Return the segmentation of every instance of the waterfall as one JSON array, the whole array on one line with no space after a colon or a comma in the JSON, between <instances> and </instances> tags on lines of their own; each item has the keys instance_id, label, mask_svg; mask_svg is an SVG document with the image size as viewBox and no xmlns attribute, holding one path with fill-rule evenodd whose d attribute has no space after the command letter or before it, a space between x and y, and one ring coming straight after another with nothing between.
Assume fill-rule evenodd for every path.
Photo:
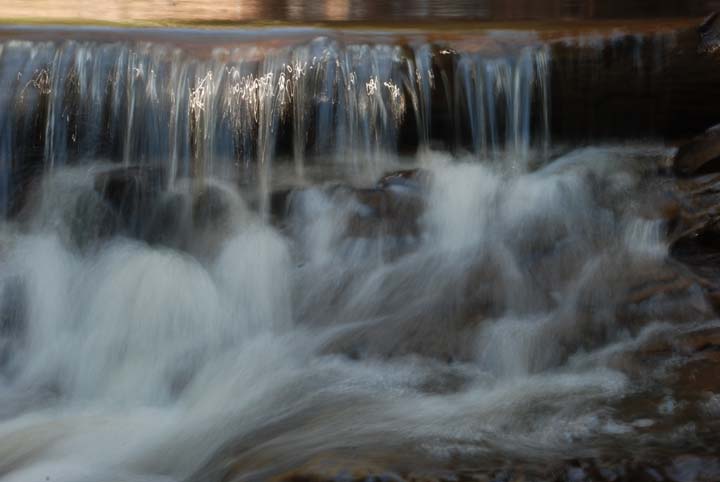
<instances>
[{"instance_id":1,"label":"waterfall","mask_svg":"<svg viewBox=\"0 0 720 482\"><path fill-rule=\"evenodd\" d=\"M380 42L364 43L321 37L309 41L276 46L248 45L196 51L162 43L71 41L60 42L7 40L0 45L0 131L6 133L0 141L0 157L3 209L7 210L12 187L22 184L32 172L43 173L58 166L101 159L133 165L156 165L168 169L169 180L190 176L218 175L226 178L257 179L260 191L267 191L275 160L292 158L299 176L312 159L329 157L354 169L380 169L407 150L426 150L433 144L472 152L479 159L497 159L510 152L515 159L528 159L532 147L548 147L549 50L544 46L517 48L507 45L495 45L492 52L468 51L420 41L411 46ZM471 132L450 138L434 123L434 119L453 118L459 134L468 118Z\"/></svg>"},{"instance_id":2,"label":"waterfall","mask_svg":"<svg viewBox=\"0 0 720 482\"><path fill-rule=\"evenodd\" d=\"M311 480L567 480L657 478L659 471L636 472L638 453L671 454L693 470L695 444L716 449L717 396L685 380L706 372L682 372L680 360L713 361L717 323L709 284L670 256L669 232L686 206L664 202L680 190L662 170L673 149L629 131L621 144L606 144L596 128L623 124L606 102L659 102L682 71L669 54L680 50L672 35L638 39L632 32L567 38L562 33L501 31L421 33L318 29L251 31L131 31L133 38L112 29L90 29L56 40L39 31L0 37L0 478L4 482L92 482L110 480L141 482ZM628 461L629 471L601 471L585 463L604 457ZM612 123L594 124L602 109L613 114ZM635 94L653 90L649 101Z\"/></svg>"}]
</instances>

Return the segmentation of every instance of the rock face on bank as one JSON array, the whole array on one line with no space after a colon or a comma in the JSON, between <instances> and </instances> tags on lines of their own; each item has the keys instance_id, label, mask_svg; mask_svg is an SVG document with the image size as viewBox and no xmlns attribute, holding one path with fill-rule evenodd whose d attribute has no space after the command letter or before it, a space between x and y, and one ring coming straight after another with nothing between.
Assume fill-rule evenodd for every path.
<instances>
[{"instance_id":1,"label":"rock face on bank","mask_svg":"<svg viewBox=\"0 0 720 482\"><path fill-rule=\"evenodd\" d=\"M676 173L681 176L690 176L703 174L720 172L720 124L710 128L702 134L696 137L691 141L681 146L674 158L673 162L673 166Z\"/></svg>"},{"instance_id":2,"label":"rock face on bank","mask_svg":"<svg viewBox=\"0 0 720 482\"><path fill-rule=\"evenodd\" d=\"M720 15L716 12L707 17L698 30L700 40L700 44L698 48L698 52L705 54L716 54L720 49Z\"/></svg>"},{"instance_id":3,"label":"rock face on bank","mask_svg":"<svg viewBox=\"0 0 720 482\"><path fill-rule=\"evenodd\" d=\"M715 299L720 288L720 226L720 125L711 128L679 148L673 160L673 170L678 177L669 181L675 202L670 234L671 252L674 257L690 267L707 281L706 285Z\"/></svg>"}]
</instances>

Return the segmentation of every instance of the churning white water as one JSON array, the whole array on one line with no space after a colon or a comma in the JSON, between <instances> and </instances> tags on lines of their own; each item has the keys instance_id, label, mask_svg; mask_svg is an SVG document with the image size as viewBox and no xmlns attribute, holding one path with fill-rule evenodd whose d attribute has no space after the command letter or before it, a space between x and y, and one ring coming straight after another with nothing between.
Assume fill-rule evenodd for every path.
<instances>
[{"instance_id":1,"label":"churning white water","mask_svg":"<svg viewBox=\"0 0 720 482\"><path fill-rule=\"evenodd\" d=\"M242 191L216 180L211 183L216 200L213 222L172 230L160 242L149 243L118 235L79 242L77 234L93 233L95 217L77 210L77 197L92 191L94 166L56 170L45 177L28 216L2 227L0 242L0 290L3 306L0 340L0 475L6 481L147 481L220 480L228 474L241 480L265 480L273 473L291 468L318 454L350 451L358 457L397 452L417 461L523 456L537 459L567 452L589 453L598 439L631 434L634 427L615 421L605 406L633 389L623 374L611 368L610 357L645 334L625 327L618 317L630 289L649 271L668 263L661 222L646 215L651 199L647 178L662 150L624 147L575 151L532 173L516 174L434 153L423 175L387 188L419 206L415 230L369 236L353 232L353 223L372 215L349 189L328 185L294 191L286 218L281 224L266 223L246 207ZM196 194L194 182L180 183L163 195L187 208ZM662 330L668 313L652 302L637 309L656 322L644 330ZM690 291L679 303L684 307L704 304L701 294ZM178 216L193 217L182 206Z\"/></svg>"},{"instance_id":2,"label":"churning white water","mask_svg":"<svg viewBox=\"0 0 720 482\"><path fill-rule=\"evenodd\" d=\"M629 145L577 149L560 156L551 141L552 46L533 33L491 31L466 37L306 29L244 33L233 31L184 32L85 29L58 41L31 30L4 33L0 53L0 479L11 481L265 481L321 457L393 469L491 469L513 460L539 465L569 455L590 457L640 437L636 430L649 424L614 410L618 403L652 383L645 374L633 377L619 368L618 358L679 321L706 321L712 313L696 281L674 291L645 289L654 283L682 278L684 271L668 256L667 225L660 215L658 166L669 153L655 146ZM653 45L653 64L647 64L640 41L630 64L640 72L652 67L659 74L674 44L670 35ZM598 67L601 58L623 54L617 39L580 40Z\"/></svg>"}]
</instances>

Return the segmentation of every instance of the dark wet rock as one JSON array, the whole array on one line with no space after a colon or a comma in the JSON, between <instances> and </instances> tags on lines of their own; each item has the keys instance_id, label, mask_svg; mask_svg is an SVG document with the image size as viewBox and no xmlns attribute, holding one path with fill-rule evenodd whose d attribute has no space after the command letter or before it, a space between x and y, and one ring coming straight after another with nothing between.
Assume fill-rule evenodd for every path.
<instances>
[{"instance_id":1,"label":"dark wet rock","mask_svg":"<svg viewBox=\"0 0 720 482\"><path fill-rule=\"evenodd\" d=\"M711 319L715 316L714 305L708 297L708 282L680 263L671 260L663 263L632 266L624 280L627 284L627 288L616 312L617 319L627 326L639 327L659 319L672 320L677 323L692 322Z\"/></svg>"},{"instance_id":2,"label":"dark wet rock","mask_svg":"<svg viewBox=\"0 0 720 482\"><path fill-rule=\"evenodd\" d=\"M234 230L244 224L250 217L245 205L239 194L227 185L196 181L182 184L175 190L162 193L153 204L148 215L143 237L148 243L161 245L188 252L193 255L213 256L219 252L221 245Z\"/></svg>"},{"instance_id":3,"label":"dark wet rock","mask_svg":"<svg viewBox=\"0 0 720 482\"><path fill-rule=\"evenodd\" d=\"M189 212L189 204L186 196L180 193L164 193L155 204L150 215L143 237L149 244L158 244L177 249L185 249L185 239L190 231Z\"/></svg>"},{"instance_id":4,"label":"dark wet rock","mask_svg":"<svg viewBox=\"0 0 720 482\"><path fill-rule=\"evenodd\" d=\"M121 225L120 218L116 210L96 192L87 190L83 192L75 198L73 207L65 213L65 224L68 230L69 244L82 251L93 248L97 243L108 239L117 233Z\"/></svg>"},{"instance_id":5,"label":"dark wet rock","mask_svg":"<svg viewBox=\"0 0 720 482\"><path fill-rule=\"evenodd\" d=\"M165 173L162 168L147 166L129 166L101 172L95 177L95 189L117 214L122 228L130 234L139 237L148 222L148 216L152 211L154 202L158 197L165 184Z\"/></svg>"},{"instance_id":6,"label":"dark wet rock","mask_svg":"<svg viewBox=\"0 0 720 482\"><path fill-rule=\"evenodd\" d=\"M714 12L705 19L698 29L700 43L698 50L700 53L713 54L717 53L720 48L720 15L718 12Z\"/></svg>"},{"instance_id":7,"label":"dark wet rock","mask_svg":"<svg viewBox=\"0 0 720 482\"><path fill-rule=\"evenodd\" d=\"M372 464L365 465L357 461L338 461L333 464L326 462L327 465L310 464L272 479L275 482L367 482L371 481L424 482L686 482L716 482L720 473L720 463L717 457L705 454L681 454L670 456L663 454L657 454L652 457L642 457L617 460L591 460L547 461L544 467L520 464L513 468L498 470L488 466L471 470L466 469L401 473L388 472Z\"/></svg>"},{"instance_id":8,"label":"dark wet rock","mask_svg":"<svg viewBox=\"0 0 720 482\"><path fill-rule=\"evenodd\" d=\"M419 235L418 219L423 209L423 203L419 196L401 193L388 189L356 189L353 195L364 209L359 210L350 220L348 226L348 234L353 237L398 236L415 236Z\"/></svg>"},{"instance_id":9,"label":"dark wet rock","mask_svg":"<svg viewBox=\"0 0 720 482\"><path fill-rule=\"evenodd\" d=\"M364 237L387 236L401 237L406 236L415 237L419 235L419 228L418 221L424 209L424 202L423 195L429 179L428 172L417 169L392 172L385 174L378 182L375 188L363 189L354 189L353 195L363 208L356 213L350 220L348 226L348 234L353 237Z\"/></svg>"},{"instance_id":10,"label":"dark wet rock","mask_svg":"<svg viewBox=\"0 0 720 482\"><path fill-rule=\"evenodd\" d=\"M695 280L702 288L707 300L717 313L720 308L720 176L714 174L688 179L682 179L675 181L672 194L676 202L671 218L668 222L668 237L670 244L670 253L673 258L689 268L695 276Z\"/></svg>"},{"instance_id":11,"label":"dark wet rock","mask_svg":"<svg viewBox=\"0 0 720 482\"><path fill-rule=\"evenodd\" d=\"M384 174L377 183L378 188L386 189L395 187L399 187L409 189L419 190L428 184L430 177L428 172L420 169L408 169L395 171Z\"/></svg>"},{"instance_id":12,"label":"dark wet rock","mask_svg":"<svg viewBox=\"0 0 720 482\"><path fill-rule=\"evenodd\" d=\"M714 287L720 277L720 233L719 226L715 223L697 225L694 229L688 231L671 245L671 256L689 266L701 276L708 280Z\"/></svg>"},{"instance_id":13,"label":"dark wet rock","mask_svg":"<svg viewBox=\"0 0 720 482\"><path fill-rule=\"evenodd\" d=\"M701 352L720 352L720 328L707 328L702 330L693 331L673 341L678 350L687 355L697 354ZM716 382L720 384L720 379Z\"/></svg>"},{"instance_id":14,"label":"dark wet rock","mask_svg":"<svg viewBox=\"0 0 720 482\"><path fill-rule=\"evenodd\" d=\"M333 235L335 243L340 243L351 249L362 245L361 249L379 247L384 255L391 260L412 251L417 246L421 229L419 223L425 208L425 182L419 182L421 176L409 175L405 171L400 175L391 174L384 177L373 187L357 187L344 183L332 183L319 188L280 189L271 195L271 206L274 223L300 233L308 223L312 223L312 215L304 206L308 203L322 203L324 208L334 211L337 216L337 232Z\"/></svg>"},{"instance_id":15,"label":"dark wet rock","mask_svg":"<svg viewBox=\"0 0 720 482\"><path fill-rule=\"evenodd\" d=\"M287 217L290 211L291 204L291 200L294 190L289 188L273 191L270 196L270 213L275 220L281 222Z\"/></svg>"},{"instance_id":16,"label":"dark wet rock","mask_svg":"<svg viewBox=\"0 0 720 482\"><path fill-rule=\"evenodd\" d=\"M667 360L676 356L685 357L687 360L705 358L709 355L709 360L713 361L717 353L720 353L720 327L712 327L687 331L682 331L659 335L650 340L633 352L627 355L633 357L637 360L654 362L660 360ZM720 379L713 381L720 386Z\"/></svg>"},{"instance_id":17,"label":"dark wet rock","mask_svg":"<svg viewBox=\"0 0 720 482\"><path fill-rule=\"evenodd\" d=\"M213 185L206 185L199 188L192 198L192 224L195 230L214 230L227 229L232 223L235 215L234 208L236 207L225 190Z\"/></svg>"},{"instance_id":18,"label":"dark wet rock","mask_svg":"<svg viewBox=\"0 0 720 482\"><path fill-rule=\"evenodd\" d=\"M668 478L674 482L714 481L720 479L720 462L717 458L704 456L687 455L683 455L674 458L671 465L666 471Z\"/></svg>"},{"instance_id":19,"label":"dark wet rock","mask_svg":"<svg viewBox=\"0 0 720 482\"><path fill-rule=\"evenodd\" d=\"M19 342L25 333L26 325L26 319L28 307L27 298L24 285L20 278L13 278L5 280L3 285L0 285L0 369L5 365L12 351L17 348Z\"/></svg>"},{"instance_id":20,"label":"dark wet rock","mask_svg":"<svg viewBox=\"0 0 720 482\"><path fill-rule=\"evenodd\" d=\"M683 176L696 175L716 172L720 172L720 124L710 128L700 135L680 147L674 157L673 166L676 173Z\"/></svg>"},{"instance_id":21,"label":"dark wet rock","mask_svg":"<svg viewBox=\"0 0 720 482\"><path fill-rule=\"evenodd\" d=\"M235 230L248 222L249 216L246 206L238 193L232 190L227 186L208 183L194 188L191 197L191 235L188 240L188 248L190 253L201 258L213 258L222 250L222 246Z\"/></svg>"},{"instance_id":22,"label":"dark wet rock","mask_svg":"<svg viewBox=\"0 0 720 482\"><path fill-rule=\"evenodd\" d=\"M696 400L703 398L703 393L714 393L720 391L720 346L714 345L710 348L707 348L688 358L685 364L673 370L670 380L672 388L685 399Z\"/></svg>"},{"instance_id":23,"label":"dark wet rock","mask_svg":"<svg viewBox=\"0 0 720 482\"><path fill-rule=\"evenodd\" d=\"M657 334L635 350L618 355L610 365L623 371L631 378L638 389L629 393L622 399L611 404L615 420L633 427L635 441L642 445L643 436L651 436L671 454L677 456L688 454L699 457L704 456L706 448L717 447L717 432L720 428L720 423L716 415L716 406L720 408L720 399L716 399L716 393L720 392L720 327L712 326L705 328L684 330L680 329ZM671 434L677 434L682 429L693 437L684 439L683 452L678 453ZM666 477L659 480L678 480L667 471L673 467L664 462L656 471ZM719 480L711 477L703 477L687 479L689 480Z\"/></svg>"},{"instance_id":24,"label":"dark wet rock","mask_svg":"<svg viewBox=\"0 0 720 482\"><path fill-rule=\"evenodd\" d=\"M306 463L301 467L273 478L272 482L406 482L401 476L377 464L368 461L362 462L344 459L328 459L320 457Z\"/></svg>"}]
</instances>

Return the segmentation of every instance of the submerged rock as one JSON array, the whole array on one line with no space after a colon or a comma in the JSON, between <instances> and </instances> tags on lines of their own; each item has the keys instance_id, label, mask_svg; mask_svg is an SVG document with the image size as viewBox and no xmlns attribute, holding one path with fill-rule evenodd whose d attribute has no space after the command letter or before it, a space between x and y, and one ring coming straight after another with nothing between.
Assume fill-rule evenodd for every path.
<instances>
[{"instance_id":1,"label":"submerged rock","mask_svg":"<svg viewBox=\"0 0 720 482\"><path fill-rule=\"evenodd\" d=\"M303 205L320 201L337 214L337 241L356 240L360 241L383 240L388 256L393 257L405 252L414 245L420 234L419 220L425 208L425 199L428 175L423 171L417 170L391 172L384 176L373 187L358 187L343 183L336 183L314 188L280 189L271 194L271 211L274 222L281 225L292 224L301 230L312 221Z\"/></svg>"},{"instance_id":2,"label":"submerged rock","mask_svg":"<svg viewBox=\"0 0 720 482\"><path fill-rule=\"evenodd\" d=\"M428 181L428 174L424 171L418 169L397 171L385 174L377 183L375 188L353 190L354 197L365 209L360 210L350 220L348 224L348 234L353 237L369 237L381 235L396 237L408 236L413 237L418 236L420 231L418 221L424 209L424 201L423 197Z\"/></svg>"},{"instance_id":3,"label":"submerged rock","mask_svg":"<svg viewBox=\"0 0 720 482\"><path fill-rule=\"evenodd\" d=\"M294 192L293 188L287 188L285 189L281 189L274 191L270 194L270 213L274 220L281 223L286 219L289 213L292 200L291 199Z\"/></svg>"},{"instance_id":4,"label":"submerged rock","mask_svg":"<svg viewBox=\"0 0 720 482\"><path fill-rule=\"evenodd\" d=\"M237 229L248 222L250 218L247 208L239 193L227 185L208 182L200 186L191 187L190 219L191 233L188 239L191 253L199 257L212 258L220 251L223 244L233 233Z\"/></svg>"},{"instance_id":5,"label":"submerged rock","mask_svg":"<svg viewBox=\"0 0 720 482\"><path fill-rule=\"evenodd\" d=\"M377 187L385 189L395 187L399 187L417 191L426 186L429 181L429 173L421 169L408 169L395 171L384 174L377 183Z\"/></svg>"},{"instance_id":6,"label":"submerged rock","mask_svg":"<svg viewBox=\"0 0 720 482\"><path fill-rule=\"evenodd\" d=\"M687 179L676 180L673 195L676 203L667 224L668 230L669 254L675 259L687 267L694 273L696 282L701 286L709 303L714 307L717 313L720 307L720 175L714 174Z\"/></svg>"},{"instance_id":7,"label":"submerged rock","mask_svg":"<svg viewBox=\"0 0 720 482\"><path fill-rule=\"evenodd\" d=\"M149 166L131 166L104 171L96 176L93 193L114 217L112 234L119 233L135 238L204 257L211 256L219 250L222 243L234 230L249 219L249 213L243 200L233 186L218 181L187 179L179 181L169 190L165 190L165 173L163 169ZM77 222L90 222L99 215L76 215ZM83 205L94 206L92 202ZM87 232L86 228L78 232Z\"/></svg>"},{"instance_id":8,"label":"submerged rock","mask_svg":"<svg viewBox=\"0 0 720 482\"><path fill-rule=\"evenodd\" d=\"M531 463L492 462L475 463L471 469L459 467L455 469L391 472L373 463L342 459L310 462L296 469L277 476L270 480L277 482L469 482L689 482L714 482L720 474L720 459L710 454L701 453L697 454L688 453L671 456L658 453L633 456L629 454L621 458L604 460L600 459L583 459L553 460ZM505 465L501 470L497 465Z\"/></svg>"},{"instance_id":9,"label":"submerged rock","mask_svg":"<svg viewBox=\"0 0 720 482\"><path fill-rule=\"evenodd\" d=\"M672 434L684 431L691 434L696 446L684 446L685 454L702 457L705 449L715 446L717 432L720 428L716 415L717 394L720 390L720 328L716 324L700 328L664 330L651 337L640 346L615 356L610 365L627 373L637 389L611 405L617 421L631 426L638 436ZM660 480L678 480L672 464L657 467L658 472L665 474L666 478ZM683 451L678 453L670 437L665 448L673 454L684 457ZM684 480L715 480L720 473L716 471L711 477L692 477Z\"/></svg>"},{"instance_id":10,"label":"submerged rock","mask_svg":"<svg viewBox=\"0 0 720 482\"><path fill-rule=\"evenodd\" d=\"M4 284L0 284L0 372L8 360L12 351L18 348L18 342L24 335L24 333L27 328L26 323L27 313L29 309L26 290L22 280L18 278L4 280Z\"/></svg>"},{"instance_id":11,"label":"submerged rock","mask_svg":"<svg viewBox=\"0 0 720 482\"><path fill-rule=\"evenodd\" d=\"M347 459L327 459L318 457L299 468L272 478L272 482L365 482L371 481L384 482L405 482L405 479L379 465L367 461L364 463Z\"/></svg>"},{"instance_id":12,"label":"submerged rock","mask_svg":"<svg viewBox=\"0 0 720 482\"><path fill-rule=\"evenodd\" d=\"M187 252L201 258L211 259L220 251L222 245L236 230L250 221L251 216L243 200L237 191L230 185L219 182L184 180L171 190L161 194L151 207L146 228L143 233L143 239L152 244L156 244Z\"/></svg>"},{"instance_id":13,"label":"submerged rock","mask_svg":"<svg viewBox=\"0 0 720 482\"><path fill-rule=\"evenodd\" d=\"M714 305L705 290L712 286L708 281L694 274L687 268L676 262L671 261L658 265L637 266L633 276L627 280L627 288L616 312L616 318L626 327L640 327L659 319L672 320L676 323L693 322L712 319L715 315Z\"/></svg>"},{"instance_id":14,"label":"submerged rock","mask_svg":"<svg viewBox=\"0 0 720 482\"><path fill-rule=\"evenodd\" d=\"M149 166L131 166L113 169L99 173L95 179L95 189L117 214L122 228L132 235L139 236L148 222L148 215L152 210L154 201L158 198L159 194L164 187L165 173L162 168Z\"/></svg>"},{"instance_id":15,"label":"submerged rock","mask_svg":"<svg viewBox=\"0 0 720 482\"><path fill-rule=\"evenodd\" d=\"M73 209L67 213L66 222L68 227L71 244L82 251L92 247L96 242L108 239L117 233L120 226L118 213L104 200L97 193L90 191L85 191L76 198Z\"/></svg>"},{"instance_id":16,"label":"submerged rock","mask_svg":"<svg viewBox=\"0 0 720 482\"><path fill-rule=\"evenodd\" d=\"M422 200L414 194L407 194L388 189L378 188L374 189L356 189L353 193L354 197L364 209L359 210L348 222L348 236L355 237L394 236L419 236L419 227L417 222L423 208Z\"/></svg>"},{"instance_id":17,"label":"submerged rock","mask_svg":"<svg viewBox=\"0 0 720 482\"><path fill-rule=\"evenodd\" d=\"M190 215L188 214L190 209L188 200L182 193L174 192L168 192L162 194L157 201L151 212L143 237L148 242L153 245L161 245L176 249L185 249L185 245L189 230L189 221Z\"/></svg>"},{"instance_id":18,"label":"submerged rock","mask_svg":"<svg viewBox=\"0 0 720 482\"><path fill-rule=\"evenodd\" d=\"M713 172L720 172L720 124L712 127L679 148L673 160L673 166L676 173L683 176L703 174Z\"/></svg>"},{"instance_id":19,"label":"submerged rock","mask_svg":"<svg viewBox=\"0 0 720 482\"><path fill-rule=\"evenodd\" d=\"M207 184L198 189L192 198L192 224L195 230L224 230L229 229L238 213L236 212L239 207L235 199L231 199L231 194L217 186Z\"/></svg>"}]
</instances>

